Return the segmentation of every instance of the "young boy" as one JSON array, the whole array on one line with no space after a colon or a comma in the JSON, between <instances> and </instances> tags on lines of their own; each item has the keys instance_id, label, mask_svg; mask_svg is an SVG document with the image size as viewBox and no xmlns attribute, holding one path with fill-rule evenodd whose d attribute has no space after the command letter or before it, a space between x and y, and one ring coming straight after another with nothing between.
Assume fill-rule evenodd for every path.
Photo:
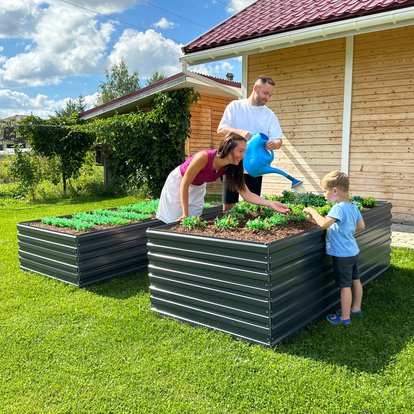
<instances>
[{"instance_id":1,"label":"young boy","mask_svg":"<svg viewBox=\"0 0 414 414\"><path fill-rule=\"evenodd\" d=\"M355 229L363 230L366 226L357 207L349 201L349 179L347 175L339 171L333 171L322 177L321 186L324 192L325 199L330 202L336 202L325 218L311 207L306 207L303 211L311 215L318 225L327 230L326 237L326 253L332 256L334 273L336 285L340 288L341 310L334 314L327 315L327 319L330 323L347 326L351 324L351 315L361 315L362 289L357 262L359 249L354 236Z\"/></svg>"}]
</instances>

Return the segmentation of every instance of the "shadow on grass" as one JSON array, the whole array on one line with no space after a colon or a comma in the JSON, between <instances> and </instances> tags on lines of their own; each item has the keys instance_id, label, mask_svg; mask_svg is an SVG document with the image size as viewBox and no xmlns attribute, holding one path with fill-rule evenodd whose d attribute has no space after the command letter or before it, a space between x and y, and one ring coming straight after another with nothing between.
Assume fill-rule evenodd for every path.
<instances>
[{"instance_id":1,"label":"shadow on grass","mask_svg":"<svg viewBox=\"0 0 414 414\"><path fill-rule=\"evenodd\" d=\"M378 373L387 367L414 337L414 319L411 315L414 307L414 283L413 270L393 265L378 279L364 288L364 296L363 301L364 315L358 318L354 316L351 327L336 326L329 324L325 319L310 325L308 329L283 344L276 352L280 352L321 361L346 367L351 370ZM414 253L412 253L412 262L414 262Z\"/></svg>"},{"instance_id":2,"label":"shadow on grass","mask_svg":"<svg viewBox=\"0 0 414 414\"><path fill-rule=\"evenodd\" d=\"M95 294L102 296L114 298L122 300L130 298L140 292L144 292L148 291L149 287L148 270L146 269L140 270L142 271L127 274L113 278L109 280L100 282L96 284L87 286L82 289L84 289Z\"/></svg>"}]
</instances>

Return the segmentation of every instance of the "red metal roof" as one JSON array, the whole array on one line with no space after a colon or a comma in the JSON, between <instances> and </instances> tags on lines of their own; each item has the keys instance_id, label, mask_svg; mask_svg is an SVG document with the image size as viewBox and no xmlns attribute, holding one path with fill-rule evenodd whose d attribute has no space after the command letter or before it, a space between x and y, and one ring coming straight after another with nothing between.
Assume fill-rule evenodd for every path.
<instances>
[{"instance_id":1,"label":"red metal roof","mask_svg":"<svg viewBox=\"0 0 414 414\"><path fill-rule=\"evenodd\" d=\"M184 53L188 54L198 51L226 45L269 35L330 22L383 12L396 9L400 9L414 5L414 0L259 0L254 3L193 41L183 48Z\"/></svg>"},{"instance_id":2,"label":"red metal roof","mask_svg":"<svg viewBox=\"0 0 414 414\"><path fill-rule=\"evenodd\" d=\"M80 117L85 119L112 111L124 107L132 106L144 97L154 93L164 86L168 87L176 81L185 80L186 76L184 73L180 72L172 76L159 81L117 98L97 106L84 111L80 115ZM211 79L218 83L237 88L241 88L241 83L211 76L197 73L197 74L206 78L207 79Z\"/></svg>"}]
</instances>

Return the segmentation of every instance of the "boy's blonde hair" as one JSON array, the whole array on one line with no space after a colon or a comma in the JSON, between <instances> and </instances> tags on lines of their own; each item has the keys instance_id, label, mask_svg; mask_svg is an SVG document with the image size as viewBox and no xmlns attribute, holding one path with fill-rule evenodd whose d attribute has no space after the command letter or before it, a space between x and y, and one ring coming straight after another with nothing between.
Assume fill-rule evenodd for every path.
<instances>
[{"instance_id":1,"label":"boy's blonde hair","mask_svg":"<svg viewBox=\"0 0 414 414\"><path fill-rule=\"evenodd\" d=\"M350 184L349 177L344 173L340 171L332 171L324 176L321 181L321 185L322 187L330 190L336 187L340 192L345 193L349 191Z\"/></svg>"}]
</instances>

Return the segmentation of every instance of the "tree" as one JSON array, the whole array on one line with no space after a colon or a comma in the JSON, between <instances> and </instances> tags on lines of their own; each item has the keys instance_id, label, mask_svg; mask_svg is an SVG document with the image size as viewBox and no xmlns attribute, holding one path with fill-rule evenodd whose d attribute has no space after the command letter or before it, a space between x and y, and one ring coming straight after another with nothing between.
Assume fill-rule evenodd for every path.
<instances>
[{"instance_id":1,"label":"tree","mask_svg":"<svg viewBox=\"0 0 414 414\"><path fill-rule=\"evenodd\" d=\"M157 70L153 72L151 76L147 81L147 86L148 86L159 81L166 79L166 76L160 72L158 72Z\"/></svg>"},{"instance_id":2,"label":"tree","mask_svg":"<svg viewBox=\"0 0 414 414\"><path fill-rule=\"evenodd\" d=\"M139 78L139 74L135 71L130 75L125 62L122 60L117 64L113 64L109 72L107 69L105 75L106 81L99 84L100 96L97 103L102 104L134 91L140 88Z\"/></svg>"},{"instance_id":3,"label":"tree","mask_svg":"<svg viewBox=\"0 0 414 414\"><path fill-rule=\"evenodd\" d=\"M66 104L66 107L55 111L57 117L61 118L64 117L70 117L71 115L79 113L84 111L86 106L84 98L81 94L77 100L70 99Z\"/></svg>"},{"instance_id":4,"label":"tree","mask_svg":"<svg viewBox=\"0 0 414 414\"><path fill-rule=\"evenodd\" d=\"M73 177L77 177L81 168L85 161L87 153L91 150L94 140L93 135L78 130L74 127L82 123L77 114L73 114L68 117L51 117L48 121L32 115L25 118L19 122L18 127L19 132L29 141L32 148L35 153L45 157L51 161L57 159L62 176L63 191L66 195L67 180Z\"/></svg>"}]
</instances>

